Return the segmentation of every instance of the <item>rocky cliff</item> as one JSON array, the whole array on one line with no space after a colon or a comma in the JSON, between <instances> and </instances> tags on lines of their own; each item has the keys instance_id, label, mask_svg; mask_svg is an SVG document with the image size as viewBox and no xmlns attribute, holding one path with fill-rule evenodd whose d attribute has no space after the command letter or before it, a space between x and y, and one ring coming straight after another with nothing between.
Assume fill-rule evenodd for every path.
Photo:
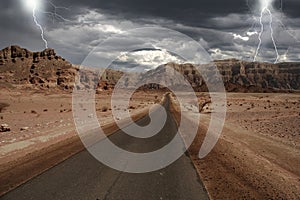
<instances>
[{"instance_id":1,"label":"rocky cliff","mask_svg":"<svg viewBox=\"0 0 300 200\"><path fill-rule=\"evenodd\" d=\"M94 70L91 68L81 68L78 66L72 64L56 54L53 49L46 49L41 52L32 52L18 46L10 46L0 51L0 87L14 87L42 89L60 89L70 91L74 88L75 76L78 75L80 69L80 78L82 81L81 87L89 87L94 85L98 79L98 75L99 71ZM122 74L123 73L111 70L106 70L102 75L98 84L98 90L107 90L112 88Z\"/></svg>"},{"instance_id":2,"label":"rocky cliff","mask_svg":"<svg viewBox=\"0 0 300 200\"><path fill-rule=\"evenodd\" d=\"M146 73L146 76L154 77L159 80L164 80L164 82L170 82L174 85L180 86L182 83L173 76L171 71L170 73L166 72L171 67L181 74L183 74L185 78L193 87L197 91L208 91L203 78L203 76L208 77L208 80L213 83L216 73L211 66L214 64L218 69L222 77L226 90L230 92L264 92L287 91L291 91L300 90L300 63L281 63L277 64L253 62L247 62L234 59L217 61L212 64L206 65L199 65L195 66L191 64L184 64L168 63ZM197 68L203 69L204 74L200 74Z\"/></svg>"},{"instance_id":3,"label":"rocky cliff","mask_svg":"<svg viewBox=\"0 0 300 200\"><path fill-rule=\"evenodd\" d=\"M19 85L31 87L50 88L71 89L74 83L76 70L70 63L61 57L56 55L55 51L52 49L46 49L41 52L32 52L26 49L24 49L18 46L12 46L4 49L0 51L0 82L12 85L18 86Z\"/></svg>"},{"instance_id":4,"label":"rocky cliff","mask_svg":"<svg viewBox=\"0 0 300 200\"><path fill-rule=\"evenodd\" d=\"M300 63L282 63L274 64L270 63L248 62L238 60L234 59L230 59L232 60L216 61L215 63L223 77L224 82L228 85L232 84L237 86L250 87L254 87L266 89L292 90L300 90ZM230 89L229 87L226 88Z\"/></svg>"},{"instance_id":5,"label":"rocky cliff","mask_svg":"<svg viewBox=\"0 0 300 200\"><path fill-rule=\"evenodd\" d=\"M183 85L182 81L174 76L174 69L179 73L183 75L196 91L208 91L203 76L206 76L210 82L213 82L216 74L212 65L216 65L223 79L226 90L230 92L262 92L291 91L300 90L300 63L281 63L277 64L253 62L247 62L234 59L227 60L215 61L214 63L206 65L200 65L168 63L160 66L139 76L134 75L130 76L137 80L143 78L151 77L153 82L159 81L163 84L172 85L178 89ZM41 52L32 52L17 46L11 46L0 51L0 87L26 87L40 89L60 89L70 91L74 88L75 77L79 72L79 66L73 65L61 57L57 55L53 49L47 49ZM96 83L98 91L112 89L123 74L122 72L108 69L102 73L101 77L99 77L99 71L88 67L80 70L81 87L89 87ZM151 84L150 82L144 82L146 88L159 88L158 84ZM126 87L134 87L131 78L124 80ZM198 67L204 69L201 75L197 69Z\"/></svg>"}]
</instances>

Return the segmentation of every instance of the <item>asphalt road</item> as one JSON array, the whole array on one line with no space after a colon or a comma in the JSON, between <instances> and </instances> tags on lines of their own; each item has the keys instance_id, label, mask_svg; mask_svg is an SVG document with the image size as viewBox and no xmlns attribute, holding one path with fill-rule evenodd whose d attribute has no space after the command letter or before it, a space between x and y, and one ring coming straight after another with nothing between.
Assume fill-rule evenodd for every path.
<instances>
[{"instance_id":1,"label":"asphalt road","mask_svg":"<svg viewBox=\"0 0 300 200\"><path fill-rule=\"evenodd\" d=\"M85 150L75 155L63 162L1 197L4 200L64 200L120 200L181 200L208 199L207 194L188 155L186 154L182 155L177 161L165 168L154 172L139 174L134 174L117 171L106 166L98 161ZM166 126L156 135L150 138L144 139L140 139L129 136L121 131L119 131L109 137L109 139L120 147L135 152L147 152L158 149L165 145L173 138L176 133L177 129L175 122L169 111L169 99L164 105L167 109L168 116ZM146 126L149 122L149 117L145 117L136 123Z\"/></svg>"}]
</instances>

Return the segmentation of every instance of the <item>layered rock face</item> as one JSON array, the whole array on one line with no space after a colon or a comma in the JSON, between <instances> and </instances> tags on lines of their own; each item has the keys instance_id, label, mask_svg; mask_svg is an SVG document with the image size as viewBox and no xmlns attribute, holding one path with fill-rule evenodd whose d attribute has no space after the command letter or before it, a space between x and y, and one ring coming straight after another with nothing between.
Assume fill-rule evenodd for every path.
<instances>
[{"instance_id":1,"label":"layered rock face","mask_svg":"<svg viewBox=\"0 0 300 200\"><path fill-rule=\"evenodd\" d=\"M248 62L231 59L233 60L217 61L215 62L219 70L223 77L225 84L232 84L245 87L254 87L266 89L293 90L300 90L300 63L282 63L274 64L270 63Z\"/></svg>"},{"instance_id":2,"label":"layered rock face","mask_svg":"<svg viewBox=\"0 0 300 200\"><path fill-rule=\"evenodd\" d=\"M0 86L4 86L41 89L60 89L68 91L72 91L75 85L75 81L80 82L81 83L76 85L81 88L89 88L94 87L99 91L112 89L122 75L120 71L108 70L103 71L91 68L78 66L79 65L73 65L60 56L57 56L53 49L46 49L41 52L32 52L18 46L11 46L0 51Z\"/></svg>"},{"instance_id":3,"label":"layered rock face","mask_svg":"<svg viewBox=\"0 0 300 200\"><path fill-rule=\"evenodd\" d=\"M163 83L168 82L172 82L172 85L178 86L182 85L182 81L178 80L170 68L174 69L185 77L185 78L193 87L197 91L208 91L203 77L206 77L209 82L214 83L217 73L215 69L217 69L223 80L226 90L230 92L263 92L286 91L300 90L300 63L281 63L277 64L239 61L235 59L231 59L229 60L215 61L214 64L202 65L182 64L168 63L146 73L146 76L154 77L158 80L164 80ZM200 74L198 69L202 69Z\"/></svg>"},{"instance_id":4,"label":"layered rock face","mask_svg":"<svg viewBox=\"0 0 300 200\"><path fill-rule=\"evenodd\" d=\"M121 80L125 87L135 87L135 82L142 82L146 89L156 89L161 88L161 85L166 85L184 90L185 83L191 84L195 91L208 91L205 81L206 80L213 84L218 73L221 74L225 87L228 92L281 92L300 90L300 63L281 63L277 64L253 62L247 62L234 59L217 61L211 64L201 65L168 63L140 75L132 73L129 77ZM77 84L78 87L86 87L84 88L96 87L98 91L107 90L112 90L124 73L119 71L108 69L104 71L98 70L91 68L83 68L79 66L73 65L61 57L56 55L54 49L47 49L41 52L32 52L17 46L11 46L0 51L0 87L27 87L41 89L61 89L71 91L74 87L76 77L80 72L79 80L81 84ZM176 77L176 73L183 75L184 79ZM218 72L214 69L217 69L212 66L217 66ZM202 69L200 74L197 69ZM148 78L149 81L142 81Z\"/></svg>"},{"instance_id":5,"label":"layered rock face","mask_svg":"<svg viewBox=\"0 0 300 200\"><path fill-rule=\"evenodd\" d=\"M24 49L18 46L12 46L4 49L0 51L0 82L6 82L7 84L31 86L36 86L42 88L51 88L70 89L73 87L75 78L76 68L72 67L72 64L68 62L61 57L56 55L55 51L52 49L46 49L41 52L32 52L26 49Z\"/></svg>"}]
</instances>

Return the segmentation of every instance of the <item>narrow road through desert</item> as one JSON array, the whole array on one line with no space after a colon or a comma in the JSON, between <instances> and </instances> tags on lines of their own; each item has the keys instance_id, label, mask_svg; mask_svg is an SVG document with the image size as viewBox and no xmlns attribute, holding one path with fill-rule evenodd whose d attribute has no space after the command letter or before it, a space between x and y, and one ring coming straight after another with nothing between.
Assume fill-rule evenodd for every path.
<instances>
[{"instance_id":1,"label":"narrow road through desert","mask_svg":"<svg viewBox=\"0 0 300 200\"><path fill-rule=\"evenodd\" d=\"M96 160L86 149L24 184L0 198L4 200L49 200L106 200L142 200L191 200L208 199L207 194L199 177L188 155L184 154L179 159L169 166L160 170L148 173L136 174L121 172L110 168ZM135 138L119 131L109 137L111 141L120 147L135 152L147 152L159 149L172 140L177 130L176 124L169 110L169 97L164 104L167 110L167 121L163 129L156 135L150 138L144 139ZM149 117L147 116L138 121L137 124L144 126L149 123Z\"/></svg>"}]
</instances>

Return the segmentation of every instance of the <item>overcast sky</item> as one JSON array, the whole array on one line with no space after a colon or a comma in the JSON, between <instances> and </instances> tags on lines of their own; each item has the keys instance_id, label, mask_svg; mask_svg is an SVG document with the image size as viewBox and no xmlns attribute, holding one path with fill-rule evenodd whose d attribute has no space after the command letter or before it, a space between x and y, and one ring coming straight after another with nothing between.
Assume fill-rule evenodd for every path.
<instances>
[{"instance_id":1,"label":"overcast sky","mask_svg":"<svg viewBox=\"0 0 300 200\"><path fill-rule=\"evenodd\" d=\"M161 27L180 32L199 42L213 59L235 58L253 61L259 42L258 38L261 28L259 18L262 7L259 0L231 0L161 0L157 1L153 0L54 0L50 1L39 0L36 10L37 21L42 25L50 48L54 48L56 52L75 64L80 64L94 48L109 38L124 34L133 29L140 29L151 26ZM275 41L279 56L279 61L299 61L300 57L300 11L300 0L275 0L270 7L272 14L274 39L273 43L269 26L271 18L266 11L263 16L264 31L261 35L261 48L257 56L258 61L274 62L277 56L274 46ZM33 21L32 10L31 6L26 5L26 0L2 0L0 4L2 9L0 13L0 48L16 44L33 51L40 51L46 47L41 39L40 31ZM107 57L111 59L120 53L119 47L127 46L131 50L146 48L140 52L135 51L126 55L122 51L118 61L140 64L151 67L149 60L154 60L152 65L170 61L179 62L180 57L163 50L147 50L149 43L143 47L143 33L135 37L130 37L126 40L110 42L105 52L98 52L101 57ZM155 34L154 43L169 38L170 47L180 39L171 36ZM48 13L56 11L58 15L54 17ZM154 33L149 33L148 37L153 37Z\"/></svg>"}]
</instances>

